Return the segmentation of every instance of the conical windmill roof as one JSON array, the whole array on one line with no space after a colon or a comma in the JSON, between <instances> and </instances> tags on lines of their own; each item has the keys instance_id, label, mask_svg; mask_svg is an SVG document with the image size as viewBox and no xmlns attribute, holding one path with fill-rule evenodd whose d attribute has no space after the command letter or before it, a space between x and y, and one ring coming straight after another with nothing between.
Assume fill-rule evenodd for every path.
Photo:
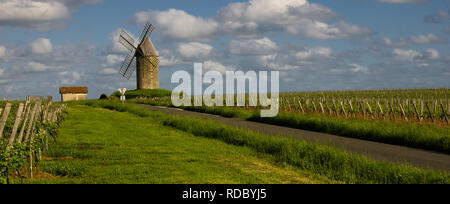
<instances>
[{"instance_id":1,"label":"conical windmill roof","mask_svg":"<svg viewBox=\"0 0 450 204\"><path fill-rule=\"evenodd\" d=\"M142 54L145 56L159 56L159 54L153 44L149 36L146 36L143 42L140 47L141 51L142 49Z\"/></svg>"}]
</instances>

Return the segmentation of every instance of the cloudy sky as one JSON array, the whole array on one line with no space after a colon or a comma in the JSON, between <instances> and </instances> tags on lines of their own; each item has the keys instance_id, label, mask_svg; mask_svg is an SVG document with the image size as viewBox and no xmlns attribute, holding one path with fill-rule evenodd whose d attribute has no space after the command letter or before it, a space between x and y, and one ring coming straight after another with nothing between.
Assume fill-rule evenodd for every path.
<instances>
[{"instance_id":1,"label":"cloudy sky","mask_svg":"<svg viewBox=\"0 0 450 204\"><path fill-rule=\"evenodd\" d=\"M146 21L153 23L156 29L151 36L160 54L161 68L160 79L162 88L171 89L176 85L170 83L171 74L179 70L193 71L193 62L204 62L205 69L224 72L228 70L280 70L280 86L282 91L303 91L318 90L450 87L450 1L446 0L214 0L127 0L0 0L0 96L19 99L29 95L52 95L58 99L58 86L90 86L89 98L98 98L101 93L109 94L121 87L135 89L135 81L122 78L117 72L127 51L117 41L122 28L138 37Z\"/></svg>"}]
</instances>

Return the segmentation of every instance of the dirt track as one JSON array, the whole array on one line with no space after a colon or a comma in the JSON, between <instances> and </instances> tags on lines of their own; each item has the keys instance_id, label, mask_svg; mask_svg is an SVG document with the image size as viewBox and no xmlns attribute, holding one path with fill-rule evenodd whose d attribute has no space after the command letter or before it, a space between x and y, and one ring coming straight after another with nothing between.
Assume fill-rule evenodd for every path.
<instances>
[{"instance_id":1,"label":"dirt track","mask_svg":"<svg viewBox=\"0 0 450 204\"><path fill-rule=\"evenodd\" d=\"M159 111L173 115L184 115L193 116L213 120L237 127L250 129L256 131L271 135L283 135L296 138L300 138L308 141L331 145L355 154L363 154L372 159L389 161L396 163L406 163L414 166L439 170L450 171L450 155L441 153L395 145L381 143L357 139L349 138L328 134L290 128L267 124L254 122L233 118L227 118L215 115L188 111L173 108L149 106L150 105L140 105L154 111Z\"/></svg>"}]
</instances>

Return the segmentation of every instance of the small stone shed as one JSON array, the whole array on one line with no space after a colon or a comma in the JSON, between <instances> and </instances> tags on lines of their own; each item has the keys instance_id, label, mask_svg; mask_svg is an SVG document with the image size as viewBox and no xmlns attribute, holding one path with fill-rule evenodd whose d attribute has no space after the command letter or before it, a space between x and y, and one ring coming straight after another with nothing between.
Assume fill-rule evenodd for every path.
<instances>
[{"instance_id":1,"label":"small stone shed","mask_svg":"<svg viewBox=\"0 0 450 204\"><path fill-rule=\"evenodd\" d=\"M61 96L61 100L62 102L73 101L87 100L88 88L89 87L61 87L59 88Z\"/></svg>"}]
</instances>

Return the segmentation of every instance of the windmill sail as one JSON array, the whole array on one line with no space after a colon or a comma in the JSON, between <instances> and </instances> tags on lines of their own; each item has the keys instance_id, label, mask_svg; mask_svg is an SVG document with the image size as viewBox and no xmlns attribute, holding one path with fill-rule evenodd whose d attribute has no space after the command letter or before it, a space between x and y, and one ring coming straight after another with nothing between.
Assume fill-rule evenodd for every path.
<instances>
[{"instance_id":1,"label":"windmill sail","mask_svg":"<svg viewBox=\"0 0 450 204\"><path fill-rule=\"evenodd\" d=\"M134 59L135 57L129 54L125 57L125 59L122 65L120 70L119 71L120 74L126 78L129 79L134 71L135 71L135 61Z\"/></svg>"},{"instance_id":2,"label":"windmill sail","mask_svg":"<svg viewBox=\"0 0 450 204\"><path fill-rule=\"evenodd\" d=\"M122 31L119 38L119 42L131 52L133 52L137 49L134 46L134 40L128 33L123 30Z\"/></svg>"},{"instance_id":3,"label":"windmill sail","mask_svg":"<svg viewBox=\"0 0 450 204\"><path fill-rule=\"evenodd\" d=\"M139 44L135 47L135 42L133 37L123 30L118 41L132 53L127 55L119 71L121 75L129 80L136 70L137 86L138 89L155 89L159 88L159 54L153 44L149 36L149 35L154 29L153 24L147 23L139 39Z\"/></svg>"},{"instance_id":4,"label":"windmill sail","mask_svg":"<svg viewBox=\"0 0 450 204\"><path fill-rule=\"evenodd\" d=\"M142 44L145 37L149 35L153 32L154 28L154 26L152 24L148 23L147 23L139 38L139 43Z\"/></svg>"}]
</instances>

